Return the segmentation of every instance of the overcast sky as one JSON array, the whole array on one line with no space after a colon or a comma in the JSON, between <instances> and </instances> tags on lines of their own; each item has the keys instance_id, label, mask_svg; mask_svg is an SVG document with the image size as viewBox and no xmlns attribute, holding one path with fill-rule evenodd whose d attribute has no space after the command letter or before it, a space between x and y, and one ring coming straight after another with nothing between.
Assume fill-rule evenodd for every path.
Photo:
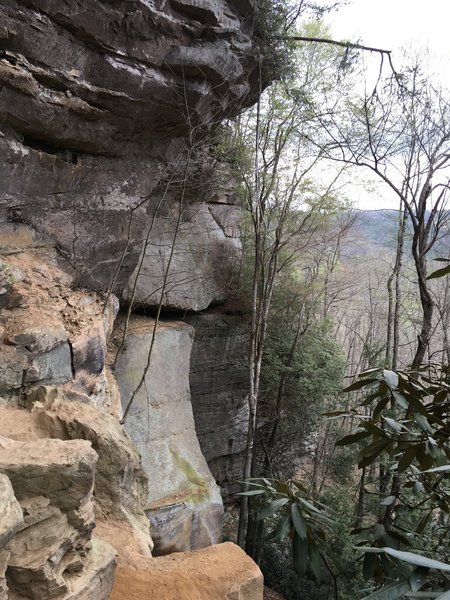
<instances>
[{"instance_id":1,"label":"overcast sky","mask_svg":"<svg viewBox=\"0 0 450 600\"><path fill-rule=\"evenodd\" d=\"M350 0L347 5L334 12L326 18L335 39L354 41L358 40L365 45L392 50L394 65L398 65L401 60L398 50L402 47L418 48L429 47L432 67L438 79L450 88L450 0L378 0ZM361 208L397 208L398 200L381 187L378 194L368 196L362 185L351 195Z\"/></svg>"}]
</instances>

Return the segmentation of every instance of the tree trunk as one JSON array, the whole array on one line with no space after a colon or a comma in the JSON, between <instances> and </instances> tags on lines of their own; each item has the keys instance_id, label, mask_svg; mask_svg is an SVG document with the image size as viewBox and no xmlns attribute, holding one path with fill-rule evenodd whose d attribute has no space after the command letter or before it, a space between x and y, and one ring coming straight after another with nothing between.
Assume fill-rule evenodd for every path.
<instances>
[{"instance_id":1,"label":"tree trunk","mask_svg":"<svg viewBox=\"0 0 450 600\"><path fill-rule=\"evenodd\" d=\"M393 322L393 338L392 361L391 367L394 370L398 367L400 335L400 320L401 298L401 277L403 262L404 244L407 221L408 221L408 212L406 206L402 208L402 202L399 209L400 217L398 231L395 267L395 302Z\"/></svg>"}]
</instances>

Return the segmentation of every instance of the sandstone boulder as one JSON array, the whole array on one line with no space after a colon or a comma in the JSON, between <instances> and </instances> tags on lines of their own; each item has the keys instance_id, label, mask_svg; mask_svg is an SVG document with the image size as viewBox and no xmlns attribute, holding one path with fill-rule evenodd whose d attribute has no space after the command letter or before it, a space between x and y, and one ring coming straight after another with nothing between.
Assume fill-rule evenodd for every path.
<instances>
[{"instance_id":1,"label":"sandstone boulder","mask_svg":"<svg viewBox=\"0 0 450 600\"><path fill-rule=\"evenodd\" d=\"M5 575L10 553L5 547L10 540L23 523L23 515L22 510L17 500L14 495L13 489L9 480L5 475L0 474L0 513L1 517L0 522L0 600L8 600L8 595Z\"/></svg>"},{"instance_id":2,"label":"sandstone boulder","mask_svg":"<svg viewBox=\"0 0 450 600\"><path fill-rule=\"evenodd\" d=\"M0 513L2 516L0 522L0 550L3 550L8 542L23 522L23 518L22 511L14 494L10 481L6 475L2 474L0 476Z\"/></svg>"},{"instance_id":3,"label":"sandstone boulder","mask_svg":"<svg viewBox=\"0 0 450 600\"><path fill-rule=\"evenodd\" d=\"M193 329L188 325L178 322L162 322L156 329L149 367L147 367L154 325L154 319L132 316L125 345L116 360L115 373L122 397L124 410L133 397L125 428L141 453L142 464L149 481L147 507L157 554L194 549L219 542L221 537L222 504L219 491L202 454L196 436L189 391L189 359L192 345ZM118 330L118 343L120 343L120 328Z\"/></svg>"},{"instance_id":4,"label":"sandstone boulder","mask_svg":"<svg viewBox=\"0 0 450 600\"><path fill-rule=\"evenodd\" d=\"M263 600L263 578L258 566L237 546L228 542L191 553L179 553L150 560L140 559L128 565L119 566L116 575L111 600Z\"/></svg>"},{"instance_id":5,"label":"sandstone boulder","mask_svg":"<svg viewBox=\"0 0 450 600\"><path fill-rule=\"evenodd\" d=\"M74 401L66 400L61 389L57 388L41 387L28 396L28 402L32 410L0 408L0 434L12 440L21 441L39 440L44 444L46 439L50 444L57 440L89 440L96 453L97 461L94 488L95 514L97 519L105 519L116 527L128 527L136 545L140 547L143 555L150 556L152 542L149 532L149 523L144 511L146 499L147 481L141 467L139 454L115 418L90 406Z\"/></svg>"},{"instance_id":6,"label":"sandstone boulder","mask_svg":"<svg viewBox=\"0 0 450 600\"><path fill-rule=\"evenodd\" d=\"M130 524L136 537L149 554L152 544L149 532L149 524L144 512L147 496L147 480L142 468L138 451L115 418L90 406L66 400L60 395L53 395L49 402L43 401L43 391L31 400L40 398L40 406L35 409L36 421L40 429L47 432L48 437L75 440L79 439L88 440L98 455L95 483L95 498L98 517L116 520Z\"/></svg>"},{"instance_id":7,"label":"sandstone boulder","mask_svg":"<svg viewBox=\"0 0 450 600\"><path fill-rule=\"evenodd\" d=\"M72 575L82 571L91 550L91 533L94 526L94 511L93 492L97 455L92 449L90 443L84 440L66 441L45 439L33 441L16 441L2 436L0 440L0 473L7 474L24 516L23 522L7 545L8 556L6 575L8 588L13 592L34 600L44 600L51 598L69 597L72 587L70 581ZM108 564L114 566L114 552L109 549Z\"/></svg>"}]
</instances>

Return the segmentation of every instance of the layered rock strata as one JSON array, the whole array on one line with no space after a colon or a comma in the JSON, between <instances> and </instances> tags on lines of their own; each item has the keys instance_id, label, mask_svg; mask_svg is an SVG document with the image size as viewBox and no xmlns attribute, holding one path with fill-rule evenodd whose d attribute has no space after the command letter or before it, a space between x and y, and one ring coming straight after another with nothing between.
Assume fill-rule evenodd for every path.
<instances>
[{"instance_id":1,"label":"layered rock strata","mask_svg":"<svg viewBox=\"0 0 450 600\"><path fill-rule=\"evenodd\" d=\"M196 436L189 389L189 366L194 330L183 322L165 322L158 325L151 319L133 315L128 326L125 346L118 352L114 371L121 393L124 411L131 402L125 425L126 430L140 451L143 466L149 481L146 509L152 525L152 535L157 555L177 551L185 551L218 543L221 539L222 515L223 510L219 489L211 475ZM120 346L123 324L113 339Z\"/></svg>"},{"instance_id":2,"label":"layered rock strata","mask_svg":"<svg viewBox=\"0 0 450 600\"><path fill-rule=\"evenodd\" d=\"M22 597L34 600L44 600L52 598L68 600L87 600L94 597L104 600L109 598L115 566L115 552L108 544L99 541L93 545L91 536L94 525L94 510L93 493L97 455L87 441L38 440L25 442L15 441L2 437L0 441L0 473L8 477L24 518L6 545L7 559L6 578L9 600Z\"/></svg>"},{"instance_id":3,"label":"layered rock strata","mask_svg":"<svg viewBox=\"0 0 450 600\"><path fill-rule=\"evenodd\" d=\"M258 93L258 56L251 39L255 3L218 0L212 3L187 0L146 2L139 0L89 3L79 0L68 0L62 9L59 0L5 0L0 3L1 18L0 37L0 115L0 179L3 183L0 221L11 224L28 224L55 241L82 286L107 288L111 284L120 293L135 266L153 216L180 200L165 193L181 171L200 193L196 177L204 159L192 156L201 151L204 134L215 127L225 117L235 114L254 101Z\"/></svg>"},{"instance_id":4,"label":"layered rock strata","mask_svg":"<svg viewBox=\"0 0 450 600\"><path fill-rule=\"evenodd\" d=\"M114 412L114 400L108 390L105 369L107 342L118 308L118 300L112 295L106 300L95 293L72 288L73 278L60 268L57 254L53 248L46 247L12 248L0 258L0 299L4 307L0 315L0 394L14 402L28 389L34 386L44 384L54 385L65 384L66 393L71 397L110 408Z\"/></svg>"},{"instance_id":5,"label":"layered rock strata","mask_svg":"<svg viewBox=\"0 0 450 600\"><path fill-rule=\"evenodd\" d=\"M0 531L0 558L0 599L8 581L10 600L54 597L60 600L107 600L111 589L115 558L109 545L91 535L95 517L102 537L144 556L145 570L151 570L149 517L153 524L158 553L199 547L220 541L221 498L197 442L189 397L188 371L193 329L179 322L162 328L155 349L156 371L147 373L144 358L149 333L130 337L126 347L129 364L117 362L125 406L144 373L149 395L139 398L145 419L133 408L126 426L142 453L142 458L118 422L122 414L120 391L106 362L107 343L119 305L115 294L125 302L153 308L162 301L163 310L198 311L223 301L239 255L238 210L232 191L217 191L215 159L209 154L210 134L222 120L254 102L260 90L258 52L251 43L255 6L254 0L126 0L94 2L46 0L0 0L0 434L9 439L0 447L24 521ZM182 572L191 569L187 556L162 577L164 593L156 585L147 597L183 599L181 582L188 582L197 598L261 598L259 574L249 562L241 572L231 550L218 556L231 562L226 582L221 576L213 552L192 569L196 577L212 561L202 590ZM231 398L222 397L233 439L232 462L241 436L231 414L234 406L242 418L240 395L233 407ZM216 458L204 427L197 422L210 463ZM43 489L46 478L67 483L66 499L61 490ZM225 442L225 430L219 428L217 458L223 461ZM199 402L213 428L219 425L206 401ZM78 467L89 490L71 485L69 474L78 482ZM12 467L11 447L23 462ZM41 458L43 444L49 448L48 456ZM132 371L139 352L141 363ZM222 462L215 473L221 480ZM222 360L234 360L232 351Z\"/></svg>"},{"instance_id":6,"label":"layered rock strata","mask_svg":"<svg viewBox=\"0 0 450 600\"><path fill-rule=\"evenodd\" d=\"M6 570L10 557L10 553L6 546L16 532L23 524L23 515L22 510L14 494L13 489L9 480L4 474L0 474L0 513L1 517L0 522L0 600L8 600L8 592L6 580Z\"/></svg>"}]
</instances>

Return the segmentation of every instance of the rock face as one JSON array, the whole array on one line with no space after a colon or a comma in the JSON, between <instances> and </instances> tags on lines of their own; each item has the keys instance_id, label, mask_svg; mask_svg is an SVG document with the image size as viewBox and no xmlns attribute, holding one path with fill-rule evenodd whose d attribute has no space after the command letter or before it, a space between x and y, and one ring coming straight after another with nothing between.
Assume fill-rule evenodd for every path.
<instances>
[{"instance_id":1,"label":"rock face","mask_svg":"<svg viewBox=\"0 0 450 600\"><path fill-rule=\"evenodd\" d=\"M222 120L254 102L258 93L258 55L251 40L255 3L218 0L213 2L121 0L115 3L103 2L86 5L82 0L69 0L62 11L59 0L13 0L1 3L0 112L0 178L3 188L0 222L31 225L40 234L55 240L83 286L106 288L113 282L116 290L121 291L135 266L141 249L141 242L161 201L169 174L185 160L186 140L194 132L201 137ZM164 198L165 210L170 199Z\"/></svg>"},{"instance_id":2,"label":"rock face","mask_svg":"<svg viewBox=\"0 0 450 600\"><path fill-rule=\"evenodd\" d=\"M222 504L219 490L212 477L201 451L196 437L189 390L189 361L193 338L193 330L188 324L173 322L161 324L156 328L150 363L147 369L149 351L152 344L154 320L142 317L131 317L126 344L116 360L115 373L121 393L124 410L135 394L125 425L125 428L141 453L143 467L149 480L147 510L152 526L152 536L157 554L201 548L219 542L221 538Z\"/></svg>"},{"instance_id":3,"label":"rock face","mask_svg":"<svg viewBox=\"0 0 450 600\"><path fill-rule=\"evenodd\" d=\"M0 438L0 473L9 478L23 516L7 535L11 538L6 546L7 556L6 582L10 600L17 595L35 600L53 598L68 600L87 600L93 596L102 600L109 598L115 566L115 551L105 542L91 543L91 533L94 526L94 510L93 493L97 455L87 441L40 440L28 442L14 441L7 438Z\"/></svg>"},{"instance_id":4,"label":"rock face","mask_svg":"<svg viewBox=\"0 0 450 600\"><path fill-rule=\"evenodd\" d=\"M122 525L128 527L132 536L144 555L150 555L152 544L149 532L149 522L143 510L147 495L147 481L141 466L138 452L115 418L90 406L65 399L62 389L46 387L41 387L28 395L28 404L33 407L31 411L4 408L0 410L0 434L15 441L44 440L88 440L96 453L96 462L94 492L94 503L96 518L115 522L119 528Z\"/></svg>"},{"instance_id":5,"label":"rock face","mask_svg":"<svg viewBox=\"0 0 450 600\"><path fill-rule=\"evenodd\" d=\"M148 521L143 510L147 495L147 479L142 468L139 453L116 419L108 414L101 413L94 408L74 401L70 402L62 398L56 398L44 403L44 410L35 407L34 414L40 429L47 432L48 437L63 439L78 439L89 440L98 455L95 483L95 499L97 516L127 523L133 531L135 537L148 552L152 545L150 537Z\"/></svg>"},{"instance_id":6,"label":"rock face","mask_svg":"<svg viewBox=\"0 0 450 600\"><path fill-rule=\"evenodd\" d=\"M226 314L217 311L208 314L192 315L186 318L196 331L191 360L191 375L190 379L192 403L197 434L201 448L215 479L220 484L224 500L230 499L238 490L239 486L236 482L242 478L243 466L243 453L246 443L248 412L247 392L248 388L247 348L248 342L248 324L246 316Z\"/></svg>"},{"instance_id":7,"label":"rock face","mask_svg":"<svg viewBox=\"0 0 450 600\"><path fill-rule=\"evenodd\" d=\"M47 600L108 600L115 567L114 551L103 538L137 552L150 570L149 519L153 526L156 554L198 548L221 541L222 499L196 438L189 388L189 361L194 329L177 321L158 327L149 372L145 372L153 322L133 318L128 339L115 364L119 387L108 364L108 342L121 301L152 310L158 303L163 287L162 310L197 312L223 302L240 257L239 212L231 181L225 181L211 149L211 135L221 121L254 102L259 92L260 56L252 41L256 2L252 0L125 0L89 2L71 0L0 0L0 437L0 600ZM197 325L205 349L199 352L192 374L201 444L218 480L229 485L243 435L237 421L246 418L238 385L237 334L225 331L224 322L199 318ZM260 574L250 562L241 571L234 550L207 551L191 569L206 587L201 589L182 571L191 568L188 559L180 558L178 567L155 572L169 588L187 581L196 598L260 599ZM225 391L225 362L237 372L232 394ZM135 398L124 429L118 421L136 389ZM215 326L228 349L224 354L208 330ZM213 352L224 362L221 370L206 353ZM205 389L217 379L217 397ZM97 518L102 539L91 535ZM201 369L213 370L203 383ZM230 559L229 572L217 562ZM165 598L160 587L154 598Z\"/></svg>"},{"instance_id":8,"label":"rock face","mask_svg":"<svg viewBox=\"0 0 450 600\"><path fill-rule=\"evenodd\" d=\"M0 271L7 282L3 296L9 308L2 311L0 323L0 394L11 399L17 398L29 388L41 384L66 384L66 391L80 399L106 406L111 401L107 397L105 368L107 342L118 308L118 300L112 295L106 303L96 293L72 289L73 279L60 268L55 250L51 248L39 248L13 252L0 259ZM11 307L14 298L20 298L20 302Z\"/></svg>"},{"instance_id":9,"label":"rock face","mask_svg":"<svg viewBox=\"0 0 450 600\"><path fill-rule=\"evenodd\" d=\"M240 239L233 234L236 228L232 229L230 221L237 221L236 207L229 205L222 207L205 203L189 205L183 212L180 224L176 214L156 219L142 257L129 282L124 295L125 299L141 305L157 306L161 300L165 308L188 311L199 311L224 301L226 292L240 256ZM221 219L220 207L225 218Z\"/></svg>"},{"instance_id":10,"label":"rock face","mask_svg":"<svg viewBox=\"0 0 450 600\"><path fill-rule=\"evenodd\" d=\"M2 516L0 522L0 600L8 600L8 594L6 580L5 576L10 554L9 550L5 549L6 545L23 524L23 515L22 510L16 498L15 498L13 489L9 480L5 475L0 474L0 513Z\"/></svg>"},{"instance_id":11,"label":"rock face","mask_svg":"<svg viewBox=\"0 0 450 600\"><path fill-rule=\"evenodd\" d=\"M111 600L263 600L263 578L258 566L237 546L228 542L195 552L186 554L178 553L170 556L153 559L150 569L147 561L140 559L129 565L118 568Z\"/></svg>"}]
</instances>

